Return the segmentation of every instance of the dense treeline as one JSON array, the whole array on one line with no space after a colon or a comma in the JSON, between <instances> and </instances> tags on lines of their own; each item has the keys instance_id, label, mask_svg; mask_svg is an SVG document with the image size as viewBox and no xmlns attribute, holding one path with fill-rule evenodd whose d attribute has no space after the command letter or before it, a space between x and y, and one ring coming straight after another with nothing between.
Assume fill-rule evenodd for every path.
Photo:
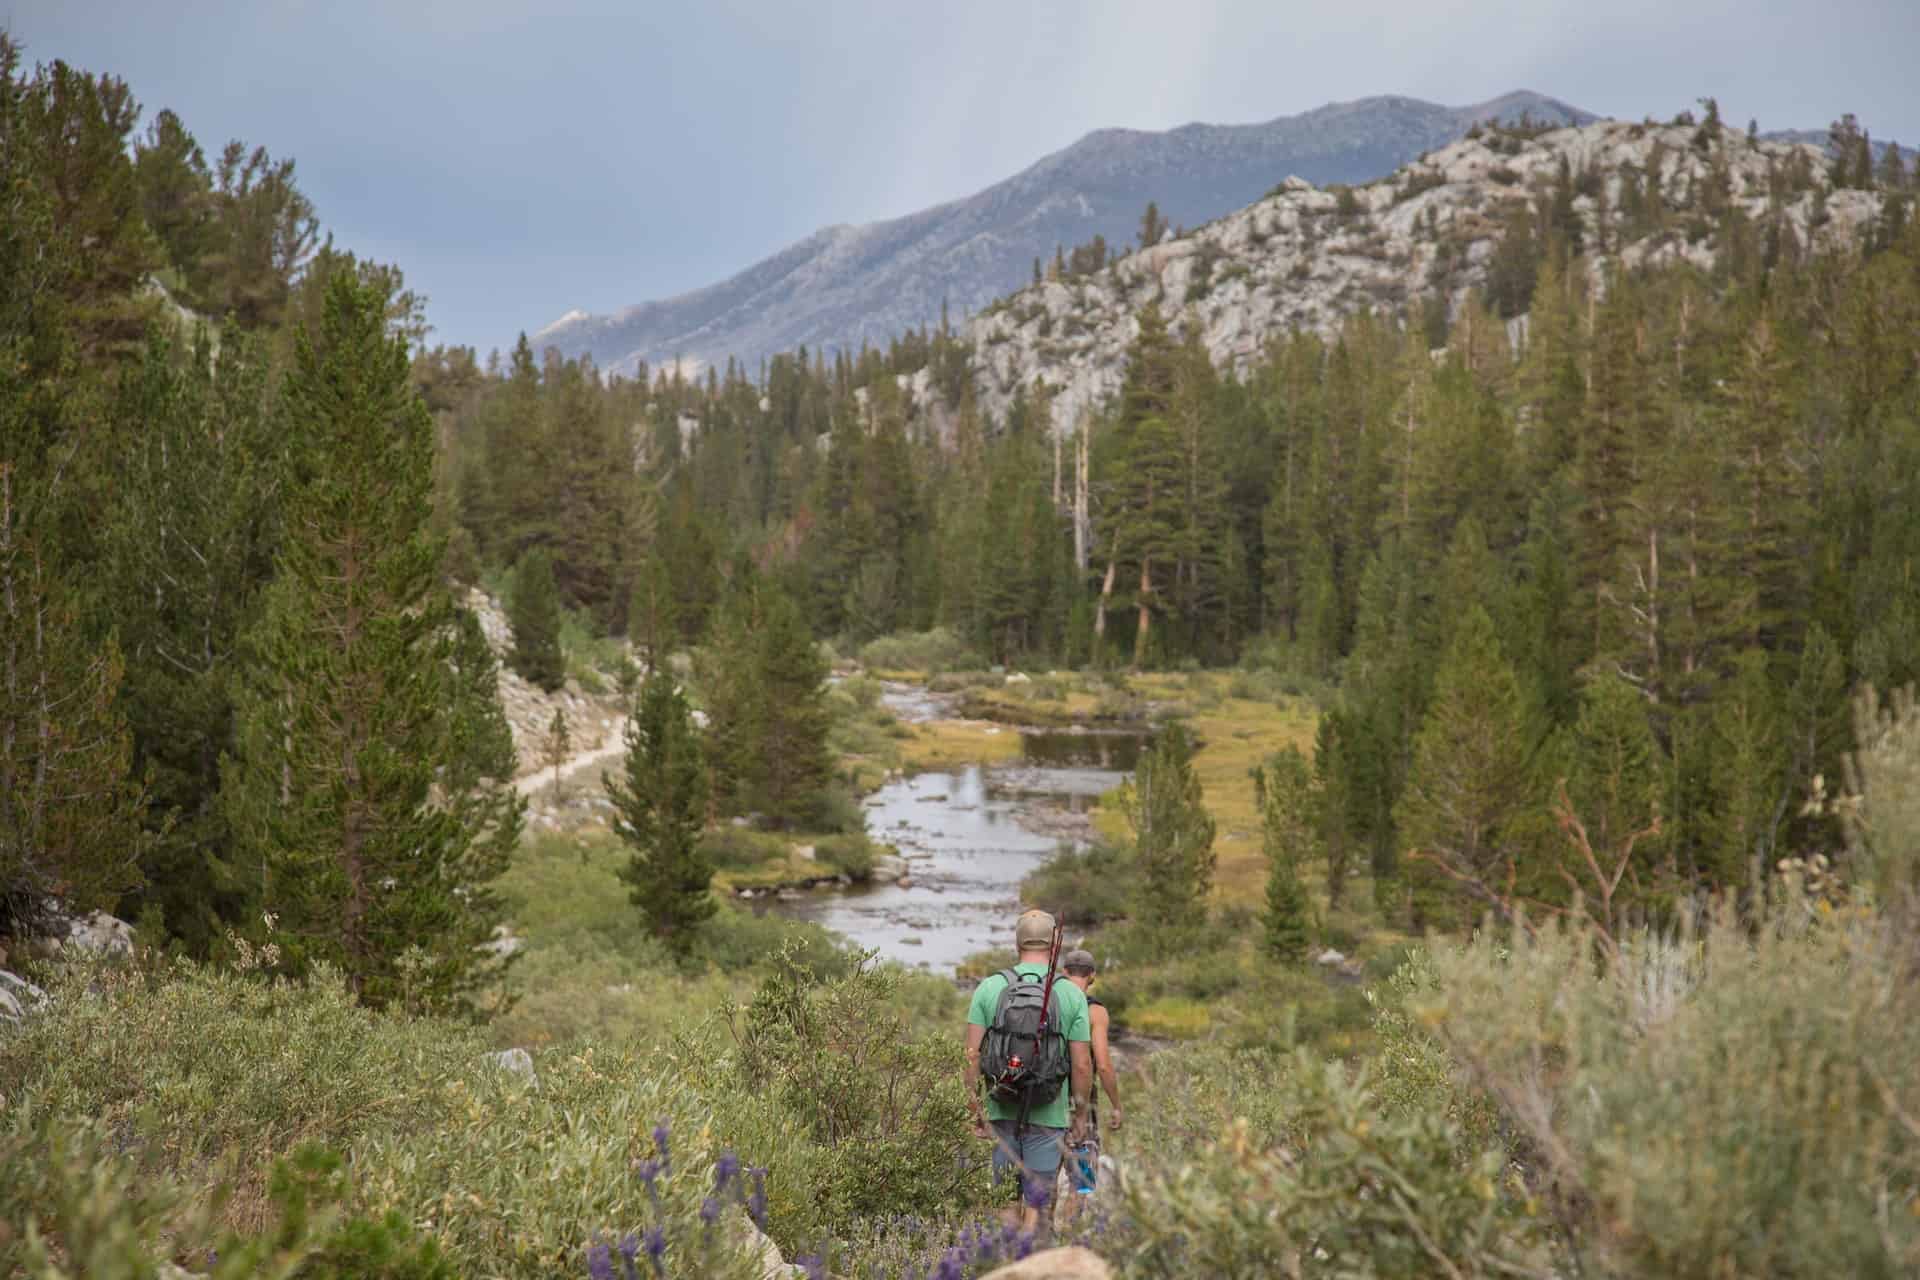
<instances>
[{"instance_id":1,"label":"dense treeline","mask_svg":"<svg viewBox=\"0 0 1920 1280\"><path fill-rule=\"evenodd\" d=\"M1223 375L1167 302L1140 312L1121 394L1064 438L1051 433L1044 386L992 421L975 404L970 352L947 323L856 354L798 351L761 367L616 378L520 342L504 357L422 345L421 307L396 271L332 249L286 162L232 143L214 165L170 112L145 130L125 84L58 64L28 72L7 43L0 111L7 213L0 230L4 724L0 865L9 928L35 928L46 904L112 905L199 953L266 909L309 922L295 955L365 951L366 938L317 936L332 893L366 923L365 866L307 866L315 834L261 818L302 784L288 728L337 724L315 664L364 682L431 658L447 690L391 682L359 745L392 772L330 811L351 836L391 800L482 881L518 824L496 789L512 766L484 646L448 584L517 581L516 658L543 684L565 678L550 634L563 610L656 656L697 644L709 712L707 816L757 811L776 823L820 823L833 783L822 756L812 635L855 647L887 633L945 628L985 661L1134 667L1257 662L1333 688L1303 810L1335 903L1362 874L1383 908L1421 924L1566 897L1600 866L1620 909L1650 907L1831 835L1800 811L1807 779L1839 770L1847 688L1908 682L1920 660L1914 331L1920 258L1899 151L1881 162L1851 120L1835 126L1831 168L1798 159L1775 174L1773 213L1753 219L1711 181L1675 191L1648 173L1573 172L1509 202L1486 293L1276 339L1249 368ZM365 653L304 646L336 578L326 559L378 530L394 554L342 608L378 607L395 621ZM1880 214L1847 252L1812 254L1782 209L1795 192L1878 188ZM1624 268L1608 252L1645 237L1715 246L1714 264ZM453 946L495 908L479 891L420 911ZM1710 157L1725 138L1711 111L1692 144ZM355 978L381 992L396 979L383 960ZM469 989L467 974L443 973L434 998ZM1576 197L1618 191L1583 219Z\"/></svg>"},{"instance_id":2,"label":"dense treeline","mask_svg":"<svg viewBox=\"0 0 1920 1280\"><path fill-rule=\"evenodd\" d=\"M1607 189L1602 175L1574 170L1510 205L1488 292L1404 316L1357 315L1337 334L1280 337L1240 376L1225 376L1159 307L1141 312L1121 395L1068 439L1053 438L1038 398L986 422L973 404L965 348L943 327L861 355L779 357L752 379L742 370L603 383L588 368L518 350L498 377L473 373L463 352L424 358L428 383L468 368L449 416L458 507L481 561L507 564L533 544L552 547L573 600L612 628L668 626L683 642L702 636L741 551L804 606L816 631L853 646L890 631L948 627L989 661L1142 666L1256 661L1338 685L1316 758L1314 833L1337 903L1352 875L1367 872L1384 907L1428 924L1528 901L1565 902L1589 857L1617 870L1619 908L1654 906L1693 886L1744 883L1750 865L1832 835L1799 813L1808 779L1839 770L1848 688L1910 681L1919 663L1914 353L1919 250L1905 215L1911 184L1895 150L1875 175L1858 127L1840 122L1830 172L1800 156L1775 168L1768 216L1749 216L1713 181L1663 190L1657 164L1621 176L1616 204L1582 220L1575 198ZM1814 254L1785 208L1801 191L1879 186L1880 211L1847 252ZM1715 264L1626 268L1595 253L1647 242L1712 243ZM1692 144L1711 158L1724 136L1712 105ZM624 496L567 478L618 475ZM545 485L545 498L499 499L516 484Z\"/></svg>"},{"instance_id":3,"label":"dense treeline","mask_svg":"<svg viewBox=\"0 0 1920 1280\"><path fill-rule=\"evenodd\" d=\"M16 44L0 35L0 603L0 934L58 929L60 916L108 907L139 921L146 938L204 954L268 936L292 971L327 960L368 1003L471 1008L496 959L479 950L502 910L490 887L520 835L511 738L497 701L493 659L473 619L455 610L444 579L444 529L433 519L437 441L410 372L420 308L393 268L361 263L323 242L290 164L233 142L215 166L170 112L136 138L139 109L124 82L56 63L26 71Z\"/></svg>"}]
</instances>

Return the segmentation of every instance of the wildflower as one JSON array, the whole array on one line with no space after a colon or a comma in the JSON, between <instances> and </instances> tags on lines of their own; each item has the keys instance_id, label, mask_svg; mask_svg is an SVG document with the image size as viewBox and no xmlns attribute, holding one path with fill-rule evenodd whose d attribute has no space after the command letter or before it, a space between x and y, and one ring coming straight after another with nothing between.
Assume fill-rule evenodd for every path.
<instances>
[{"instance_id":1,"label":"wildflower","mask_svg":"<svg viewBox=\"0 0 1920 1280\"><path fill-rule=\"evenodd\" d=\"M965 1262L963 1253L958 1247L947 1250L934 1270L929 1276L928 1280L965 1280Z\"/></svg>"},{"instance_id":2,"label":"wildflower","mask_svg":"<svg viewBox=\"0 0 1920 1280\"><path fill-rule=\"evenodd\" d=\"M794 1264L802 1269L809 1280L826 1280L827 1271L824 1259L818 1255L805 1255L796 1259Z\"/></svg>"},{"instance_id":3,"label":"wildflower","mask_svg":"<svg viewBox=\"0 0 1920 1280\"><path fill-rule=\"evenodd\" d=\"M662 1162L648 1159L640 1161L636 1166L636 1174L650 1190L662 1171Z\"/></svg>"},{"instance_id":4,"label":"wildflower","mask_svg":"<svg viewBox=\"0 0 1920 1280\"><path fill-rule=\"evenodd\" d=\"M747 1202L747 1208L749 1215L757 1227L764 1228L765 1224L767 1205L765 1185L767 1170L763 1167L754 1167L749 1171L753 1186L753 1190Z\"/></svg>"},{"instance_id":5,"label":"wildflower","mask_svg":"<svg viewBox=\"0 0 1920 1280\"><path fill-rule=\"evenodd\" d=\"M716 1162L714 1169L715 1195L724 1194L740 1168L739 1160L731 1151L723 1153Z\"/></svg>"},{"instance_id":6,"label":"wildflower","mask_svg":"<svg viewBox=\"0 0 1920 1280\"><path fill-rule=\"evenodd\" d=\"M667 1121L661 1120L652 1131L652 1138L660 1157L663 1167L669 1158L669 1131Z\"/></svg>"},{"instance_id":7,"label":"wildflower","mask_svg":"<svg viewBox=\"0 0 1920 1280\"><path fill-rule=\"evenodd\" d=\"M699 1215L704 1225L710 1228L718 1218L721 1208L720 1202L712 1197L707 1197L703 1201L699 1211Z\"/></svg>"},{"instance_id":8,"label":"wildflower","mask_svg":"<svg viewBox=\"0 0 1920 1280\"><path fill-rule=\"evenodd\" d=\"M596 1242L587 1250L587 1261L589 1274L592 1280L615 1280L610 1250L604 1242Z\"/></svg>"},{"instance_id":9,"label":"wildflower","mask_svg":"<svg viewBox=\"0 0 1920 1280\"><path fill-rule=\"evenodd\" d=\"M667 1248L664 1231L656 1225L645 1233L642 1246L657 1277L664 1275L663 1258Z\"/></svg>"},{"instance_id":10,"label":"wildflower","mask_svg":"<svg viewBox=\"0 0 1920 1280\"><path fill-rule=\"evenodd\" d=\"M629 1232L619 1242L617 1247L622 1259L625 1280L638 1280L638 1273L636 1259L639 1247L639 1238Z\"/></svg>"}]
</instances>

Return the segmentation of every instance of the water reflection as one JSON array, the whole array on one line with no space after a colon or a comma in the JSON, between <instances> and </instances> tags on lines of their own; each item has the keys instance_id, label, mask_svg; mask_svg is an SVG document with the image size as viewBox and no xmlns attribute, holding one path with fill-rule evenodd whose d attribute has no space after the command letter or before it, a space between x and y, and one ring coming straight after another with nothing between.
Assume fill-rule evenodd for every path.
<instances>
[{"instance_id":1,"label":"water reflection","mask_svg":"<svg viewBox=\"0 0 1920 1280\"><path fill-rule=\"evenodd\" d=\"M1138 757L1144 734L1051 732L1022 734L1026 751L1020 764L987 769L978 766L919 775L885 785L866 799L867 827L874 839L895 845L909 861L910 884L873 886L772 904L783 915L815 921L889 958L947 973L971 953L1004 945L1006 931L1019 908L1019 882L1050 854L1061 838L1029 827L1050 810L1087 811L1101 794L1122 782Z\"/></svg>"}]
</instances>

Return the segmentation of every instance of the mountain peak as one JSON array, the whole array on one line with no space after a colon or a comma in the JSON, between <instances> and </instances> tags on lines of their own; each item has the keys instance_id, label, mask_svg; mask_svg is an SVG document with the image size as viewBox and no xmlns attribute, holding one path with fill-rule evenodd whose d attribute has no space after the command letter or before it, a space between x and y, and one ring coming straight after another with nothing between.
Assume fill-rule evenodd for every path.
<instances>
[{"instance_id":1,"label":"mountain peak","mask_svg":"<svg viewBox=\"0 0 1920 1280\"><path fill-rule=\"evenodd\" d=\"M1252 124L1189 123L1166 131L1100 128L983 191L907 216L876 223L829 226L726 280L673 298L637 304L603 317L572 310L535 336L571 357L589 353L602 368L627 375L674 358L721 364L732 354L748 364L803 344L815 349L881 344L909 329L936 323L944 300L958 318L1029 281L1033 262L1100 237L1115 251L1131 244L1149 200L1173 226L1197 226L1249 204L1291 174L1319 184L1368 182L1457 139L1482 120L1531 118L1553 124L1582 124L1595 116L1531 90L1516 90L1474 105L1450 107L1396 94L1364 98Z\"/></svg>"}]
</instances>

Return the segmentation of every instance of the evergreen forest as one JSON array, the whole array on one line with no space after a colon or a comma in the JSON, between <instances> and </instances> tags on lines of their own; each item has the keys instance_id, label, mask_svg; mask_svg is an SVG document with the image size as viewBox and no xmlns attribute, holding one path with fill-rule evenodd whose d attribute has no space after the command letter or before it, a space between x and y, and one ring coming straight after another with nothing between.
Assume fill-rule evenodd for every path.
<instances>
[{"instance_id":1,"label":"evergreen forest","mask_svg":"<svg viewBox=\"0 0 1920 1280\"><path fill-rule=\"evenodd\" d=\"M47 1011L1 1029L0 1184L0 1274L354 1276L759 1275L762 1239L815 1275L976 1276L1036 1245L998 1227L983 1160L967 1158L953 987L730 902L765 843L863 880L874 866L858 803L891 734L873 671L949 680L989 711L1023 672L1073 704L1225 704L1240 720L1168 713L1134 780L1102 804L1091 846L1065 850L1026 886L1118 960L1110 1001L1152 1034L1110 1217L1058 1229L1129 1275L1911 1274L1920 1257L1913 926L1919 865L1920 453L1920 239L1915 176L1848 117L1777 175L1779 195L1867 193L1875 215L1846 245L1814 247L1792 221L1628 174L1632 198L1584 223L1571 203L1595 178L1572 167L1512 204L1481 285L1268 337L1254 358L1221 367L1171 295L1134 314L1120 393L1060 432L1044 381L984 410L978 354L948 320L875 347L616 376L520 339L504 352L437 345L402 271L333 243L288 159L238 140L213 150L113 75L39 64L0 34L0 960L51 991ZM499 600L512 676L548 694L618 684L625 720L596 840L538 828L479 602ZM96 910L132 924L132 957L67 964L46 942ZM534 1085L478 1063L561 1002L538 986L569 984ZM500 941L532 895L579 946L543 968ZM1299 742L1200 777L1205 753L1292 716ZM557 704L539 726L557 808L577 725ZM1106 243L1063 250L1035 281L1112 270ZM1335 942L1363 956L1349 990L1308 967ZM1731 137L1709 101L1693 144L1709 158ZM1633 257L1616 250L1653 235L1712 251ZM588 1011L631 998L649 1020L610 1028Z\"/></svg>"}]
</instances>

